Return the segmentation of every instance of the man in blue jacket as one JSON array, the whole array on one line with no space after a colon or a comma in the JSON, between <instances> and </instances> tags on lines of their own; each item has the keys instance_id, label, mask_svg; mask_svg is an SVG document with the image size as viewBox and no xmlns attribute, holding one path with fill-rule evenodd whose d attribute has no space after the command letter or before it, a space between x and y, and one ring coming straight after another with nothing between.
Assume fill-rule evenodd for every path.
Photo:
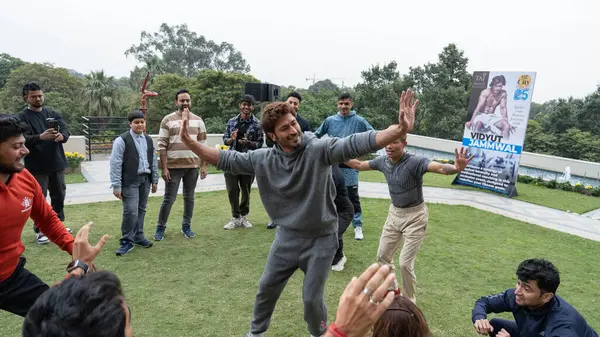
<instances>
[{"instance_id":1,"label":"man in blue jacket","mask_svg":"<svg viewBox=\"0 0 600 337\"><path fill-rule=\"evenodd\" d=\"M351 96L347 93L342 93L338 99L338 113L332 116L327 117L315 132L315 136L319 138L325 135L341 138L355 134L373 130L373 128L365 118L357 114L355 110L352 110L353 105ZM339 164L345 178L345 184L347 188L349 197L353 205L354 211L353 223L356 240L363 240L364 236L363 233L362 212L358 190L358 171L343 164Z\"/></svg>"},{"instance_id":2,"label":"man in blue jacket","mask_svg":"<svg viewBox=\"0 0 600 337\"><path fill-rule=\"evenodd\" d=\"M560 282L559 272L551 262L543 259L529 259L522 262L517 269L517 286L497 295L493 295L480 298L475 304L472 314L472 319L476 331L481 335L504 337L598 337L597 333L588 325L582 315L566 301L555 294ZM487 321L487 313L512 312L515 321L511 321L497 318Z\"/></svg>"}]
</instances>

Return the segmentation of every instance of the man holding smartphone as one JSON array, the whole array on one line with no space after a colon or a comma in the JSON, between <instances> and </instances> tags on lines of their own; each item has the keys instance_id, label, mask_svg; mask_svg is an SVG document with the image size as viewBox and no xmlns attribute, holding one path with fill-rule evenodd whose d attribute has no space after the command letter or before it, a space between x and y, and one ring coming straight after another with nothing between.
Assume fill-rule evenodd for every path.
<instances>
[{"instance_id":1,"label":"man holding smartphone","mask_svg":"<svg viewBox=\"0 0 600 337\"><path fill-rule=\"evenodd\" d=\"M28 107L18 114L19 119L27 124L29 129L25 136L26 141L25 145L31 153L24 158L25 166L33 175L39 184L45 198L50 192L51 205L61 221L65 221L64 208L64 202L66 195L65 170L68 166L64 152L63 143L66 143L70 135L67 126L59 113L51 109L44 107L44 95L39 85L33 81L23 86L23 99L28 103ZM39 229L34 221L34 230L37 244L46 244L50 241Z\"/></svg>"}]
</instances>

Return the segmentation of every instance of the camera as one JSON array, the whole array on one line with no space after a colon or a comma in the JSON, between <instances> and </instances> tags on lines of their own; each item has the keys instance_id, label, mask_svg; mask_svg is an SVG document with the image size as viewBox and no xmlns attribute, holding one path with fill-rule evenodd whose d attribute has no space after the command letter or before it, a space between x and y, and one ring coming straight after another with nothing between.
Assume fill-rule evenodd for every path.
<instances>
[{"instance_id":1,"label":"camera","mask_svg":"<svg viewBox=\"0 0 600 337\"><path fill-rule=\"evenodd\" d=\"M54 118L47 118L46 120L47 128L49 129L53 129L57 131L57 132L61 131L58 129L60 128L59 125L58 121Z\"/></svg>"}]
</instances>

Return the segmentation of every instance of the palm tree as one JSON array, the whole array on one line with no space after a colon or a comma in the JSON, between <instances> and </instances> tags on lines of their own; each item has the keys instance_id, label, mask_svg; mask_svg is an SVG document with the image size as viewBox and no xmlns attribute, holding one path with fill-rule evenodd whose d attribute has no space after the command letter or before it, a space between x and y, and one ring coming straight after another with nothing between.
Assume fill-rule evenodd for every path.
<instances>
[{"instance_id":1,"label":"palm tree","mask_svg":"<svg viewBox=\"0 0 600 337\"><path fill-rule=\"evenodd\" d=\"M94 116L109 116L118 115L120 110L119 93L115 78L112 76L106 76L103 70L96 72L92 72L86 76L86 83L83 91L84 107L88 114Z\"/></svg>"}]
</instances>

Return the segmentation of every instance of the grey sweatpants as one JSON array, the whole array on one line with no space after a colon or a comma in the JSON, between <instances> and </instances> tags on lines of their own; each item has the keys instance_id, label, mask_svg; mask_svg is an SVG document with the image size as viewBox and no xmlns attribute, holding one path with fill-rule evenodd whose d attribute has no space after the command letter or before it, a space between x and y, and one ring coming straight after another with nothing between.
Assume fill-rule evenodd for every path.
<instances>
[{"instance_id":1,"label":"grey sweatpants","mask_svg":"<svg viewBox=\"0 0 600 337\"><path fill-rule=\"evenodd\" d=\"M325 236L314 238L299 236L293 231L277 226L275 238L271 246L260 282L254 308L254 317L251 324L251 334L258 334L263 333L268 329L273 311L278 300L289 279L299 267L305 275L304 279L302 296L304 305L304 317L310 334L314 336L320 336L325 333L327 326L327 308L323 298L325 285L333 259L338 247L337 232Z\"/></svg>"}]
</instances>

